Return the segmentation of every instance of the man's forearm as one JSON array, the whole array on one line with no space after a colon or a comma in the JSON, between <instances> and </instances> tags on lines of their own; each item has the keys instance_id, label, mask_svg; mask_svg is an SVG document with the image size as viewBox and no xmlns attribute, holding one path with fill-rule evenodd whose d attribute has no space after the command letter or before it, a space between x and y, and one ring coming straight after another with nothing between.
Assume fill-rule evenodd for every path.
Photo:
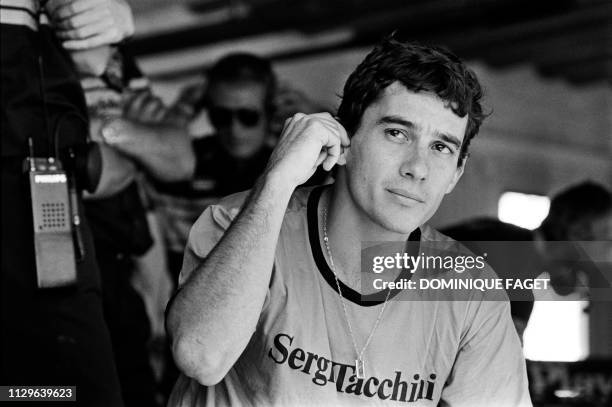
<instances>
[{"instance_id":1,"label":"man's forearm","mask_svg":"<svg viewBox=\"0 0 612 407\"><path fill-rule=\"evenodd\" d=\"M149 147L142 152L137 150L131 154L145 169L148 174L159 181L166 182L172 182L188 180L192 179L195 173L196 161L196 156L192 146L192 142L188 135L175 133L171 135L172 129L167 129L167 134L163 134L157 133L147 140ZM181 131L177 129L174 131Z\"/></svg>"},{"instance_id":2,"label":"man's forearm","mask_svg":"<svg viewBox=\"0 0 612 407\"><path fill-rule=\"evenodd\" d=\"M149 175L159 181L168 182L182 181L191 179L195 173L196 157L192 145L192 141L189 135L183 129L164 125L148 125L122 119L117 119L106 125L102 132L108 131L111 136L104 139L108 144L137 161Z\"/></svg>"},{"instance_id":3,"label":"man's forearm","mask_svg":"<svg viewBox=\"0 0 612 407\"><path fill-rule=\"evenodd\" d=\"M186 374L194 377L203 384L214 384L223 378L245 348L253 333L259 319L269 285L277 241L287 205L294 188L283 184L273 175L268 174L261 177L241 212L220 241L203 263L194 270L175 298L168 312L167 323L176 362Z\"/></svg>"},{"instance_id":4,"label":"man's forearm","mask_svg":"<svg viewBox=\"0 0 612 407\"><path fill-rule=\"evenodd\" d=\"M340 159L341 146L349 146L350 142L344 128L327 113L309 115L298 114L287 120L279 142L269 159L266 171L259 180L237 218L203 262L190 275L170 306L167 319L167 327L172 340L173 353L178 366L188 375L197 379L201 384L212 385L221 380L233 365L244 350L255 330L260 317L270 281L276 247L282 223L290 197L296 187L306 181L314 172L319 164L329 171ZM192 233L191 240L197 235Z\"/></svg>"}]
</instances>

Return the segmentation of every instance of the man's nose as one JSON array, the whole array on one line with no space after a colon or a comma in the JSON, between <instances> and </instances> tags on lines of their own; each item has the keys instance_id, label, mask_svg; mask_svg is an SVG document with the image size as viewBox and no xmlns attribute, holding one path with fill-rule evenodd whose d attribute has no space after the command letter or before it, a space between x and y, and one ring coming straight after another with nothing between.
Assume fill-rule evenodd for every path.
<instances>
[{"instance_id":1,"label":"man's nose","mask_svg":"<svg viewBox=\"0 0 612 407\"><path fill-rule=\"evenodd\" d=\"M401 165L400 170L402 176L410 178L417 181L423 181L427 178L429 170L427 160L427 151L423 148L416 147L411 149L406 154Z\"/></svg>"},{"instance_id":2,"label":"man's nose","mask_svg":"<svg viewBox=\"0 0 612 407\"><path fill-rule=\"evenodd\" d=\"M235 117L232 117L231 124L228 126L227 127L228 132L232 135L238 134L242 131L242 127L239 122Z\"/></svg>"}]
</instances>

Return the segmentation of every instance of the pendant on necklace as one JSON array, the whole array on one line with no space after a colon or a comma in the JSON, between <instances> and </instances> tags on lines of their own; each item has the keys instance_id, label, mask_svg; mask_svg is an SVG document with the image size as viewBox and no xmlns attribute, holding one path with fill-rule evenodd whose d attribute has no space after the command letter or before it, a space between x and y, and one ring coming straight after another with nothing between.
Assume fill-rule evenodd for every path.
<instances>
[{"instance_id":1,"label":"pendant on necklace","mask_svg":"<svg viewBox=\"0 0 612 407\"><path fill-rule=\"evenodd\" d=\"M364 361L360 359L356 359L355 362L355 374L358 379L365 379L365 363Z\"/></svg>"}]
</instances>

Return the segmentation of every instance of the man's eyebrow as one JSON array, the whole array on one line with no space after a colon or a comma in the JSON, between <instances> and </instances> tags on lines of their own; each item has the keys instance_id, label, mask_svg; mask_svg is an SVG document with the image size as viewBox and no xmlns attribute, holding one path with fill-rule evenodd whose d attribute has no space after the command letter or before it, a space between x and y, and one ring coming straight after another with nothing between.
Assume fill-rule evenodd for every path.
<instances>
[{"instance_id":1,"label":"man's eyebrow","mask_svg":"<svg viewBox=\"0 0 612 407\"><path fill-rule=\"evenodd\" d=\"M414 123L399 116L385 116L377 120L377 125L384 124L396 124L401 125L407 128L414 129L417 127Z\"/></svg>"},{"instance_id":2,"label":"man's eyebrow","mask_svg":"<svg viewBox=\"0 0 612 407\"><path fill-rule=\"evenodd\" d=\"M436 132L437 136L441 138L444 141L455 146L458 149L462 148L461 147L461 142L457 137L453 136L443 133Z\"/></svg>"},{"instance_id":3,"label":"man's eyebrow","mask_svg":"<svg viewBox=\"0 0 612 407\"><path fill-rule=\"evenodd\" d=\"M393 116L385 116L379 119L377 122L378 125L383 124L395 124L403 126L409 129L416 129L417 125L412 122L401 117L392 115ZM448 143L454 145L458 150L462 144L460 140L456 137L445 133L435 132L436 136Z\"/></svg>"}]
</instances>

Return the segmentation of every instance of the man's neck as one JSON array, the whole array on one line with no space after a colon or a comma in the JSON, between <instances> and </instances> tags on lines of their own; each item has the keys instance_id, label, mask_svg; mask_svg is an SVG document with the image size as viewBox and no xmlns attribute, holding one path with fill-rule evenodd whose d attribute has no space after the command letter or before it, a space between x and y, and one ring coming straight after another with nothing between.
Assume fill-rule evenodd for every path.
<instances>
[{"instance_id":1,"label":"man's neck","mask_svg":"<svg viewBox=\"0 0 612 407\"><path fill-rule=\"evenodd\" d=\"M348 278L345 282L351 285L359 281L361 269L361 251L366 245L389 241L405 241L409 235L400 234L386 229L375 222L357 206L350 194L346 185L340 176L333 185L323 194L319 203L319 213L321 236L323 235L324 214L327 210L327 234L329 241L329 246L332 253L334 265L339 277Z\"/></svg>"}]
</instances>

